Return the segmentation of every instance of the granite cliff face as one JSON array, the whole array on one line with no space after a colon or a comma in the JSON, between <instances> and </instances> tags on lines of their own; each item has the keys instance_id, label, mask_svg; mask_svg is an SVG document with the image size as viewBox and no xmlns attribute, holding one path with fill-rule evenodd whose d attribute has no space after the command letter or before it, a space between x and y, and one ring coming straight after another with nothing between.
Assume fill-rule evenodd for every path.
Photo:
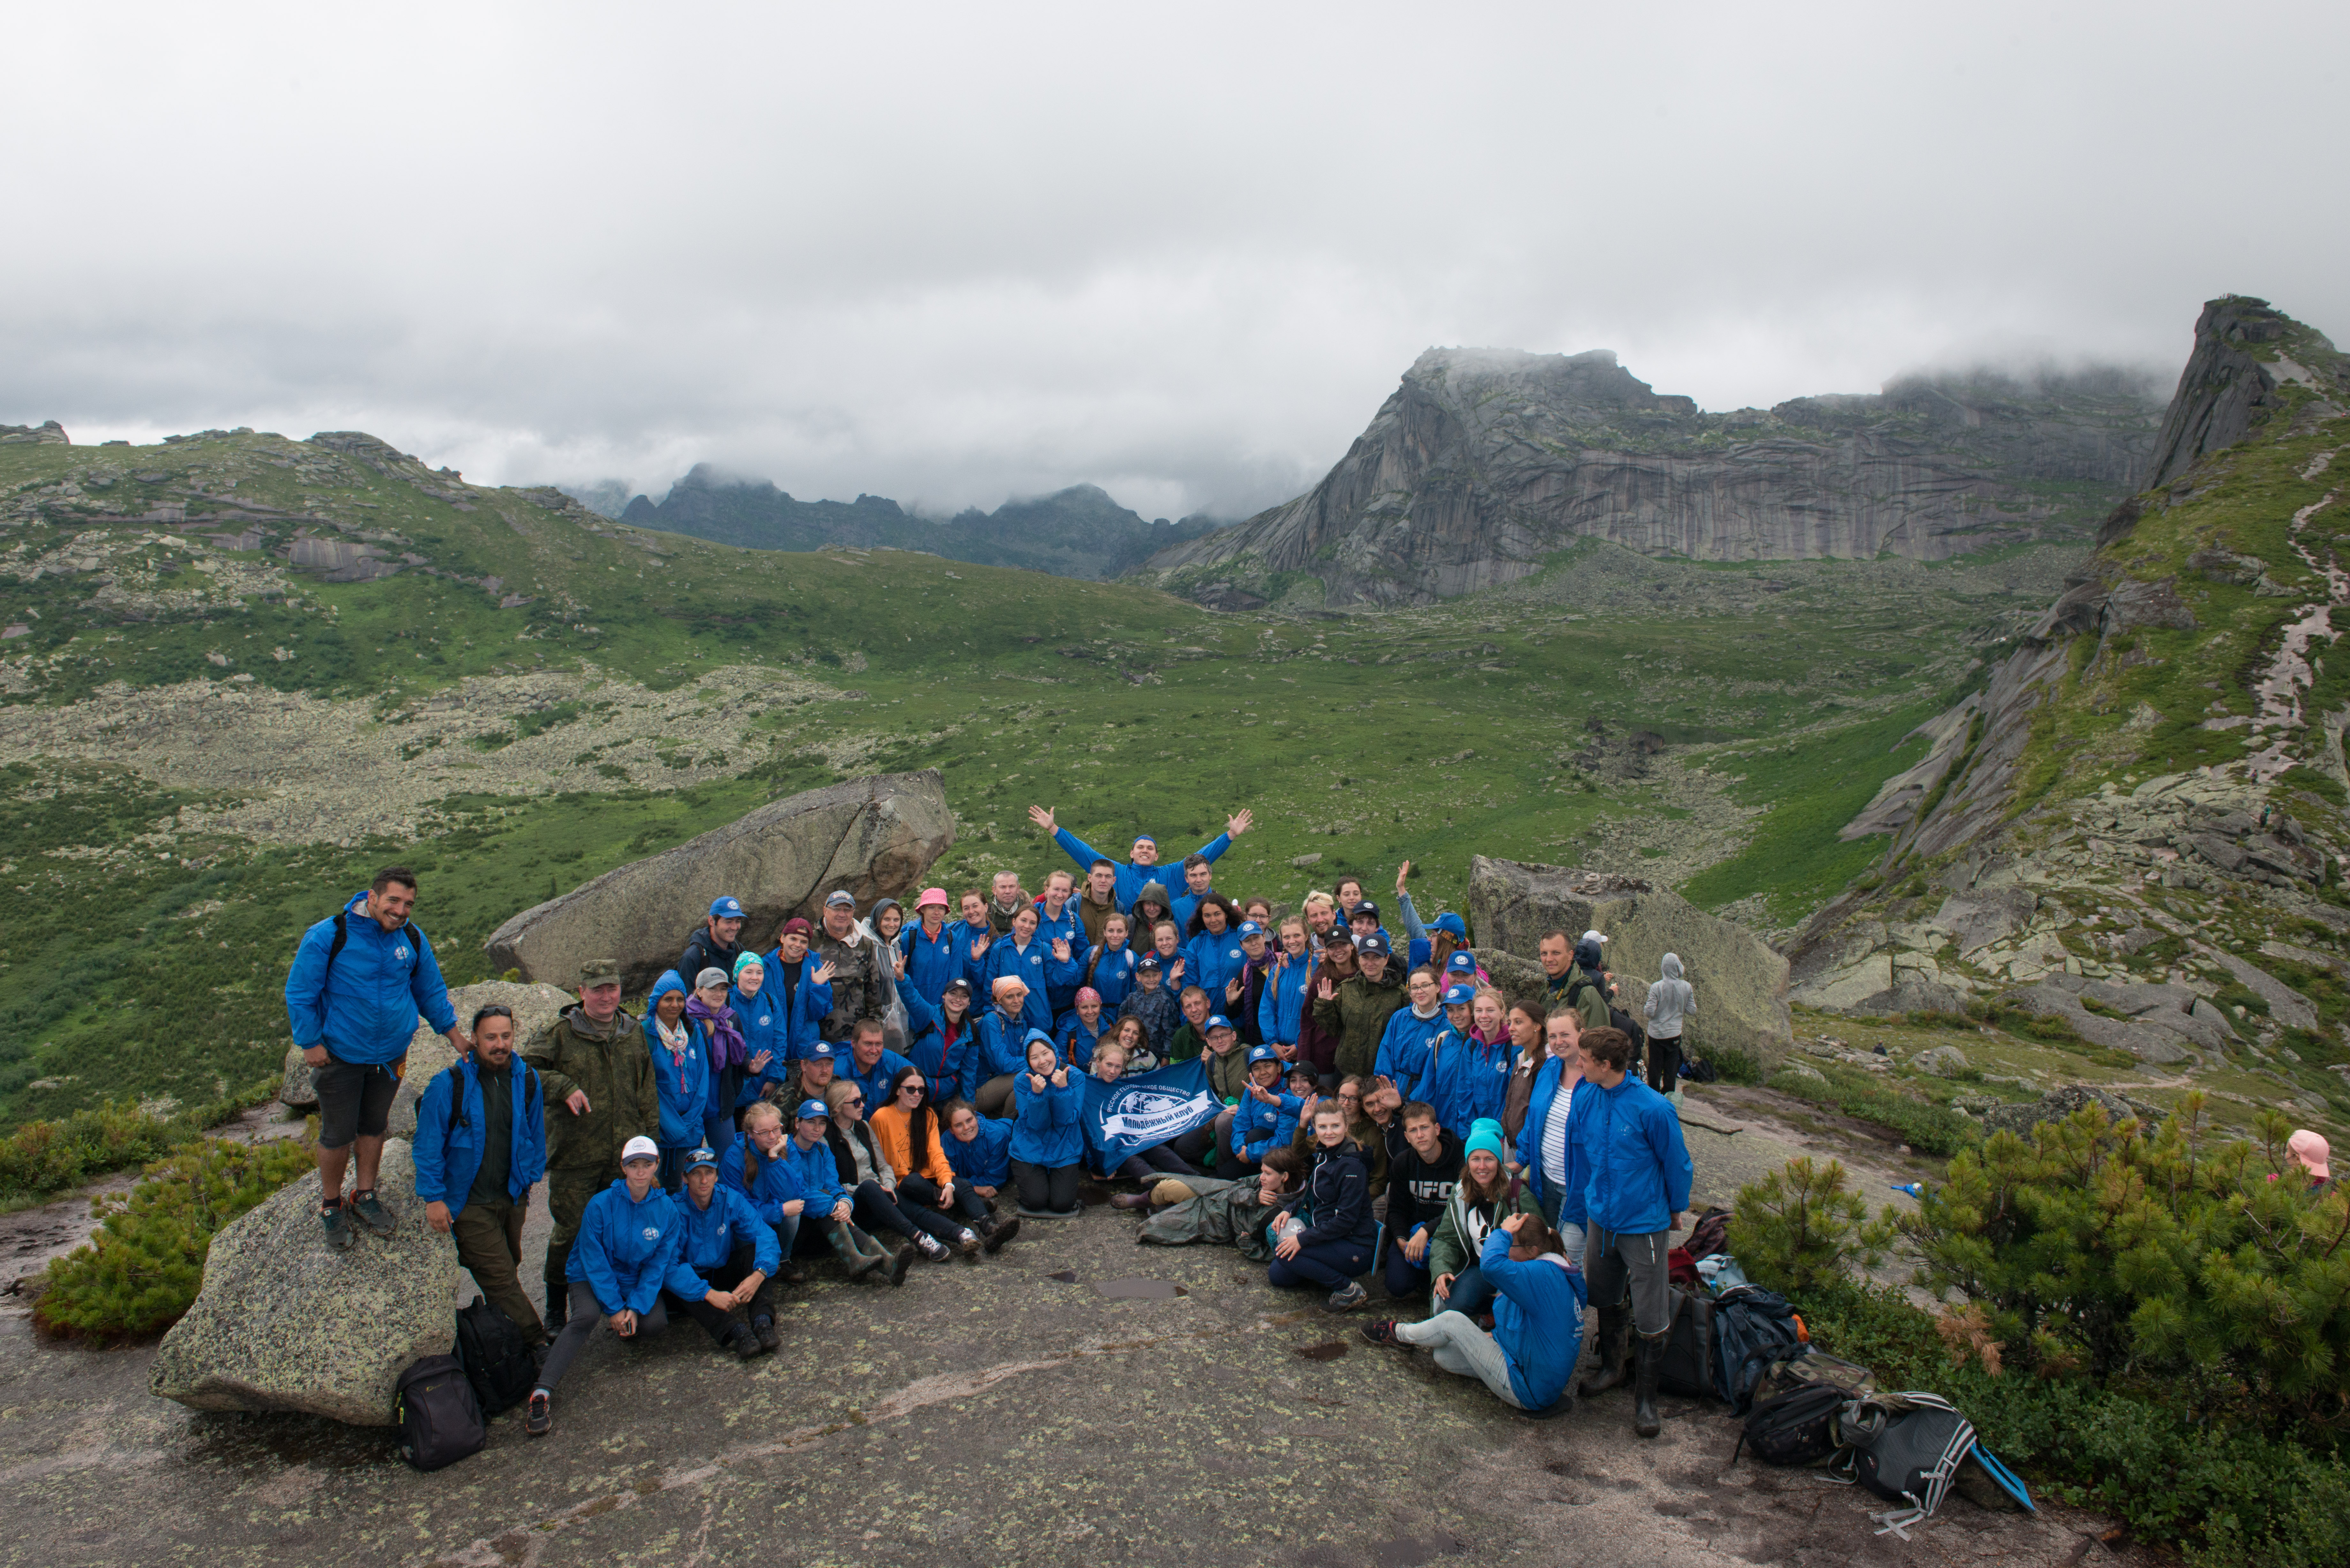
<instances>
[{"instance_id":1,"label":"granite cliff face","mask_svg":"<svg viewBox=\"0 0 2350 1568\"><path fill-rule=\"evenodd\" d=\"M1167 587L1213 605L1243 608L1287 591L1292 573L1318 577L1330 605L1426 602L1505 582L1536 570L1545 555L1594 536L1648 553L1715 560L1873 557L1882 551L1927 561L2037 537L2081 535L2145 468L2162 406L2133 375L2102 371L2022 383L1993 376L1895 381L1880 394L1804 398L1766 410L1705 414L1689 398L1658 394L1603 350L1565 357L1491 349L1432 349L1421 355L1340 463L1309 493L1209 536L1160 552L1146 568Z\"/></svg>"}]
</instances>

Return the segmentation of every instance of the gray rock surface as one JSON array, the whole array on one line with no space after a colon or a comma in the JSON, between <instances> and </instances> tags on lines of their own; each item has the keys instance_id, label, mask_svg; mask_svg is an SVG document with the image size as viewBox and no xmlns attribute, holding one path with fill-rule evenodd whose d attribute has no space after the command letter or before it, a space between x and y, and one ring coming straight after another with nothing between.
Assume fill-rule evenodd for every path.
<instances>
[{"instance_id":1,"label":"gray rock surface","mask_svg":"<svg viewBox=\"0 0 2350 1568\"><path fill-rule=\"evenodd\" d=\"M2046 1092L2037 1103L2001 1105L1982 1113L1985 1132L2006 1131L2029 1138L2031 1128L2042 1123L2063 1120L2092 1103L2102 1106L2111 1118L2117 1121L2128 1116L2146 1120L2147 1116L2124 1096L2113 1091L2073 1084Z\"/></svg>"},{"instance_id":2,"label":"gray rock surface","mask_svg":"<svg viewBox=\"0 0 2350 1568\"><path fill-rule=\"evenodd\" d=\"M1934 920L1949 929L1962 958L2027 925L2037 906L2037 897L2031 889L2012 884L1955 892L1945 899Z\"/></svg>"},{"instance_id":3,"label":"gray rock surface","mask_svg":"<svg viewBox=\"0 0 2350 1568\"><path fill-rule=\"evenodd\" d=\"M2053 971L2035 984L2007 994L2006 1002L2029 1013L2061 1016L2085 1039L2100 1045L2130 1052L2145 1062L2160 1066L2186 1061L2198 1050L2220 1054L2236 1034L2219 1010L2190 988L2181 985L2118 983ZM2091 1012L2085 1002L2095 1002L2103 1011Z\"/></svg>"},{"instance_id":4,"label":"gray rock surface","mask_svg":"<svg viewBox=\"0 0 2350 1568\"><path fill-rule=\"evenodd\" d=\"M776 801L667 852L616 868L568 893L516 915L494 932L486 945L494 971L517 970L523 979L572 986L581 962L595 956L618 959L631 992L646 990L676 958L714 898L728 893L743 902L748 917L743 943L765 947L784 920L797 915L816 919L827 893L845 887L864 907L883 895L903 898L954 839L954 824L939 771L856 779Z\"/></svg>"},{"instance_id":5,"label":"gray rock surface","mask_svg":"<svg viewBox=\"0 0 2350 1568\"><path fill-rule=\"evenodd\" d=\"M1482 348L1424 352L1337 465L1308 493L1230 528L1161 552L1148 566L1200 592L1255 593L1273 572L1305 571L1322 578L1330 605L1425 601L1503 583L1538 569L1544 556L1586 537L1706 560L1869 558L1882 552L1930 561L2033 536L2061 511L2034 482L2088 482L2106 493L2070 524L2085 536L2091 518L2123 493L2151 447L2160 402L2133 377L2104 372L2028 386L1991 379L1896 381L1880 395L1805 398L1764 410L1703 414L1689 398L1657 394L1604 350L1563 357Z\"/></svg>"},{"instance_id":6,"label":"gray rock surface","mask_svg":"<svg viewBox=\"0 0 2350 1568\"><path fill-rule=\"evenodd\" d=\"M1749 929L1705 913L1670 891L1637 879L1567 867L1502 860L1472 856L1468 900L1471 929L1480 943L1532 960L1545 931L1562 928L1572 937L1594 928L1609 936L1606 960L1620 983L1619 1003L1636 1017L1666 951L1679 954L1698 998L1690 1037L1700 1056L1709 1044L1731 1046L1751 1053L1767 1066L1779 1061L1791 1044L1787 961Z\"/></svg>"},{"instance_id":7,"label":"gray rock surface","mask_svg":"<svg viewBox=\"0 0 2350 1568\"><path fill-rule=\"evenodd\" d=\"M301 1048L289 1043L283 1064L281 1083L277 1097L286 1107L298 1116L316 1109L317 1101L312 1069L305 1058Z\"/></svg>"},{"instance_id":8,"label":"gray rock surface","mask_svg":"<svg viewBox=\"0 0 2350 1568\"><path fill-rule=\"evenodd\" d=\"M359 1426L390 1426L400 1372L423 1356L448 1353L454 1339L452 1303L458 1270L454 1243L423 1223L408 1143L397 1139L386 1144L378 1190L401 1217L398 1231L388 1240L364 1235L346 1252L326 1248L316 1215L320 1188L314 1170L222 1230L211 1245L202 1290L191 1311L164 1336L148 1384L152 1394L203 1410L307 1413Z\"/></svg>"},{"instance_id":9,"label":"gray rock surface","mask_svg":"<svg viewBox=\"0 0 2350 1568\"><path fill-rule=\"evenodd\" d=\"M50 420L36 427L0 424L0 444L70 444L67 433L56 420Z\"/></svg>"},{"instance_id":10,"label":"gray rock surface","mask_svg":"<svg viewBox=\"0 0 2350 1568\"><path fill-rule=\"evenodd\" d=\"M1947 1076L1968 1068L1970 1064L1964 1054L1955 1046L1939 1046L1918 1054L1909 1064L1913 1069L1938 1076Z\"/></svg>"},{"instance_id":11,"label":"gray rock surface","mask_svg":"<svg viewBox=\"0 0 2350 1568\"><path fill-rule=\"evenodd\" d=\"M552 1031L561 1009L577 1000L576 992L542 983L488 981L453 989L449 994L460 1025L470 1033L475 1010L493 1003L508 1006L514 1012L516 1054L527 1052ZM453 1061L455 1053L447 1039L421 1022L411 1039L406 1067L389 1116L388 1137L411 1139L414 1135L417 1103L432 1080Z\"/></svg>"}]
</instances>

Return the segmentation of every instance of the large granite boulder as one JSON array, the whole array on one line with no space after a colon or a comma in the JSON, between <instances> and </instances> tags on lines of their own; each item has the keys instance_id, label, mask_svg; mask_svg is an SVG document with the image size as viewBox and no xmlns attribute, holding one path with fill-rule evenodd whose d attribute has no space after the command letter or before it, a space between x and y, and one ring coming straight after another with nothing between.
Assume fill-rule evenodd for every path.
<instances>
[{"instance_id":1,"label":"large granite boulder","mask_svg":"<svg viewBox=\"0 0 2350 1568\"><path fill-rule=\"evenodd\" d=\"M474 1012L484 1005L503 1004L514 1011L516 1054L525 1054L550 1033L563 1007L577 1000L576 994L547 984L489 981L452 989L449 995L459 1024L470 1032ZM411 1043L400 1085L389 1116L388 1137L409 1139L414 1136L417 1103L433 1078L452 1064L455 1054L446 1038L421 1021Z\"/></svg>"},{"instance_id":2,"label":"large granite boulder","mask_svg":"<svg viewBox=\"0 0 2350 1568\"><path fill-rule=\"evenodd\" d=\"M2200 1051L2220 1059L2237 1034L2222 1010L2190 988L2178 985L2111 982L2054 971L2033 985L2006 993L2005 1004L2034 1015L2054 1015L2065 1021L2078 1035L2095 1044L2129 1052L2147 1064L2162 1067L2194 1061Z\"/></svg>"},{"instance_id":3,"label":"large granite boulder","mask_svg":"<svg viewBox=\"0 0 2350 1568\"><path fill-rule=\"evenodd\" d=\"M1468 901L1473 936L1482 948L1497 948L1532 959L1544 932L1564 929L1571 938L1592 928L1607 935L1607 961L1619 981L1618 1004L1637 1017L1665 952L1678 953L1697 995L1698 1010L1690 1035L1700 1054L1708 1044L1732 1046L1755 1055L1766 1067L1775 1065L1792 1044L1787 961L1752 931L1701 911L1668 889L1619 875L1472 856Z\"/></svg>"},{"instance_id":4,"label":"large granite boulder","mask_svg":"<svg viewBox=\"0 0 2350 1568\"><path fill-rule=\"evenodd\" d=\"M571 986L584 960L617 958L630 992L647 990L674 961L716 897L732 894L746 907L745 945L768 946L784 920L797 915L815 920L828 892L845 888L864 906L883 896L903 898L954 839L954 824L938 769L856 779L775 802L667 852L616 868L567 894L515 915L492 934L486 946L494 971L515 970L523 978Z\"/></svg>"},{"instance_id":5,"label":"large granite boulder","mask_svg":"<svg viewBox=\"0 0 2350 1568\"><path fill-rule=\"evenodd\" d=\"M333 1252L324 1242L317 1215L320 1183L314 1170L223 1229L211 1243L201 1292L188 1314L165 1335L150 1373L151 1392L201 1410L309 1413L364 1427L393 1424L397 1377L416 1360L452 1350L458 1265L453 1241L424 1224L408 1143L395 1139L385 1145L378 1191L400 1213L400 1228L389 1240L362 1233L350 1250Z\"/></svg>"},{"instance_id":6,"label":"large granite boulder","mask_svg":"<svg viewBox=\"0 0 2350 1568\"><path fill-rule=\"evenodd\" d=\"M2150 1128L2160 1115L2158 1108L2138 1104L2114 1091L2081 1085L2066 1085L2046 1092L2038 1102L1998 1106L1984 1112L1981 1122L1986 1132L2010 1131L2029 1140L2034 1126L2064 1120L2092 1103L2101 1106L2112 1121L2138 1117L2143 1127Z\"/></svg>"}]
</instances>

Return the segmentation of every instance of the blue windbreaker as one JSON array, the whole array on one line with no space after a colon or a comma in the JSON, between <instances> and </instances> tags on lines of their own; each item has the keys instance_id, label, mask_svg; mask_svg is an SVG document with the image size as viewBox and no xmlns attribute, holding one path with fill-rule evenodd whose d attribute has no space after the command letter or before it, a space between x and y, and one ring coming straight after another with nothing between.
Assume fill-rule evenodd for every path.
<instances>
[{"instance_id":1,"label":"blue windbreaker","mask_svg":"<svg viewBox=\"0 0 2350 1568\"><path fill-rule=\"evenodd\" d=\"M1693 1165L1686 1148L1677 1114L1669 1101L1628 1072L1613 1090L1595 1085L1588 1099L1578 1095L1572 1106L1569 1138L1579 1143L1589 1171L1584 1191L1588 1223L1619 1234L1648 1234L1669 1231L1674 1215L1687 1209L1693 1179Z\"/></svg>"},{"instance_id":2,"label":"blue windbreaker","mask_svg":"<svg viewBox=\"0 0 2350 1568\"><path fill-rule=\"evenodd\" d=\"M628 1308L642 1314L651 1310L682 1237L679 1218L665 1191L655 1184L641 1201L631 1202L625 1179L619 1179L588 1199L567 1268L567 1281L589 1283L606 1316Z\"/></svg>"},{"instance_id":3,"label":"blue windbreaker","mask_svg":"<svg viewBox=\"0 0 2350 1568\"><path fill-rule=\"evenodd\" d=\"M761 995L773 1007L771 1026L783 1028L792 1060L804 1059L809 1048L821 1040L823 1023L835 1005L830 984L812 984L808 978L822 962L811 958L802 960L801 977L795 988L785 986L779 950L772 949L761 957L765 974Z\"/></svg>"},{"instance_id":4,"label":"blue windbreaker","mask_svg":"<svg viewBox=\"0 0 2350 1568\"><path fill-rule=\"evenodd\" d=\"M940 1005L947 981L962 973L968 937L962 939L966 945L958 946L959 921L944 920L936 938L926 936L920 921L910 921L900 929L897 945L907 957L907 969L901 991L910 989L919 993L934 1009Z\"/></svg>"},{"instance_id":5,"label":"blue windbreaker","mask_svg":"<svg viewBox=\"0 0 2350 1568\"><path fill-rule=\"evenodd\" d=\"M405 1058L420 1016L443 1034L457 1023L439 967L422 930L411 924L389 933L363 911L368 895L361 891L337 916L310 926L300 940L286 979L284 994L294 1044L305 1049L323 1043L338 1060L359 1065L388 1064ZM345 946L329 969L327 961L338 919L347 932Z\"/></svg>"},{"instance_id":6,"label":"blue windbreaker","mask_svg":"<svg viewBox=\"0 0 2350 1568\"><path fill-rule=\"evenodd\" d=\"M828 1219L835 1206L854 1197L840 1182L837 1165L828 1140L820 1140L812 1147L803 1148L795 1133L788 1138L782 1158L788 1164L807 1205L804 1215Z\"/></svg>"},{"instance_id":7,"label":"blue windbreaker","mask_svg":"<svg viewBox=\"0 0 2350 1568\"><path fill-rule=\"evenodd\" d=\"M661 1041L653 1009L661 996L671 992L685 992L687 987L673 971L664 972L653 989L640 1029L653 1065L659 1099L658 1143L664 1149L691 1148L702 1143L711 1074L707 1039L699 1022L683 1014L679 1021L687 1036L686 1049L679 1058Z\"/></svg>"},{"instance_id":8,"label":"blue windbreaker","mask_svg":"<svg viewBox=\"0 0 2350 1568\"><path fill-rule=\"evenodd\" d=\"M1465 1141L1474 1121L1482 1117L1501 1120L1509 1080L1515 1053L1506 1039L1490 1044L1448 1025L1431 1046L1425 1099L1437 1110L1440 1124Z\"/></svg>"},{"instance_id":9,"label":"blue windbreaker","mask_svg":"<svg viewBox=\"0 0 2350 1568\"><path fill-rule=\"evenodd\" d=\"M1085 952L1086 963L1080 965L1079 985L1090 984L1102 997L1106 1013L1115 1016L1119 1006L1135 987L1134 970L1139 957L1129 942L1117 949L1109 949L1099 943ZM1086 965L1091 965L1092 976L1088 981L1085 975Z\"/></svg>"},{"instance_id":10,"label":"blue windbreaker","mask_svg":"<svg viewBox=\"0 0 2350 1568\"><path fill-rule=\"evenodd\" d=\"M1009 1149L1013 1129L1010 1121L979 1116L975 1138L967 1143L948 1132L941 1139L950 1168L958 1179L972 1185L1000 1189L1010 1183Z\"/></svg>"},{"instance_id":11,"label":"blue windbreaker","mask_svg":"<svg viewBox=\"0 0 2350 1568\"><path fill-rule=\"evenodd\" d=\"M1049 961L1052 941L1057 939L1067 942L1072 961L1063 969L1056 979L1050 977L1051 1008L1056 1015L1072 1006L1088 950L1088 939L1081 919L1077 901L1073 898L1064 903L1062 914L1057 919L1048 914L1041 898L1034 904L1039 921L1035 940L1044 944Z\"/></svg>"},{"instance_id":12,"label":"blue windbreaker","mask_svg":"<svg viewBox=\"0 0 2350 1568\"><path fill-rule=\"evenodd\" d=\"M775 1232L740 1192L730 1189L722 1179L712 1191L707 1208L695 1204L690 1193L681 1189L671 1197L677 1214L680 1239L663 1281L671 1293L689 1302L701 1300L710 1287L704 1276L724 1266L736 1248L747 1242L754 1247L754 1268L772 1278L780 1263L780 1248Z\"/></svg>"},{"instance_id":13,"label":"blue windbreaker","mask_svg":"<svg viewBox=\"0 0 2350 1568\"><path fill-rule=\"evenodd\" d=\"M1430 1051L1434 1044L1450 1027L1446 1012L1440 1006L1432 1018L1421 1019L1408 1003L1390 1016L1377 1053L1375 1074L1388 1077L1407 1102L1428 1099Z\"/></svg>"},{"instance_id":14,"label":"blue windbreaker","mask_svg":"<svg viewBox=\"0 0 2350 1568\"><path fill-rule=\"evenodd\" d=\"M485 1116L475 1060L465 1056L437 1075L420 1098L412 1147L416 1194L421 1202L445 1202L453 1217L463 1210L483 1158ZM543 1089L536 1072L518 1054L511 1059L508 1198L519 1202L545 1174L546 1160Z\"/></svg>"},{"instance_id":15,"label":"blue windbreaker","mask_svg":"<svg viewBox=\"0 0 2350 1568\"><path fill-rule=\"evenodd\" d=\"M1298 1043L1303 1018L1309 1004L1307 985L1312 965L1309 960L1294 960L1285 967L1278 967L1269 971L1260 994L1258 1022L1262 1043L1293 1044Z\"/></svg>"},{"instance_id":16,"label":"blue windbreaker","mask_svg":"<svg viewBox=\"0 0 2350 1568\"><path fill-rule=\"evenodd\" d=\"M1556 1254L1523 1262L1511 1259L1512 1234L1496 1227L1487 1237L1477 1264L1482 1276L1498 1293L1492 1308L1495 1321L1493 1335L1508 1366L1512 1389L1523 1408L1536 1411L1549 1408L1563 1394L1579 1355L1586 1294L1584 1277Z\"/></svg>"},{"instance_id":17,"label":"blue windbreaker","mask_svg":"<svg viewBox=\"0 0 2350 1568\"><path fill-rule=\"evenodd\" d=\"M885 1048L871 1069L859 1069L853 1048L837 1060L836 1076L857 1084L865 1095L866 1117L888 1103L889 1082L899 1070L915 1065L907 1057Z\"/></svg>"},{"instance_id":18,"label":"blue windbreaker","mask_svg":"<svg viewBox=\"0 0 2350 1568\"><path fill-rule=\"evenodd\" d=\"M792 1145L787 1135L776 1158L768 1158L739 1130L718 1154L721 1186L743 1197L763 1221L771 1226L783 1224L787 1218L782 1208L785 1202L807 1199L790 1157ZM746 1181L744 1172L746 1158L753 1170Z\"/></svg>"},{"instance_id":19,"label":"blue windbreaker","mask_svg":"<svg viewBox=\"0 0 2350 1568\"><path fill-rule=\"evenodd\" d=\"M1225 931L1216 936L1203 930L1185 942L1182 950L1186 960L1185 985L1197 984L1208 994L1212 1012L1224 1012L1233 1003L1226 995L1226 984L1243 974L1248 961L1235 928L1228 926Z\"/></svg>"},{"instance_id":20,"label":"blue windbreaker","mask_svg":"<svg viewBox=\"0 0 2350 1568\"><path fill-rule=\"evenodd\" d=\"M1116 1017L1106 1009L1097 1016L1096 1027L1088 1029L1073 1007L1056 1021L1054 1032L1055 1042L1064 1060L1073 1062L1079 1069L1089 1069L1095 1049L1103 1035L1113 1033L1116 1024Z\"/></svg>"},{"instance_id":21,"label":"blue windbreaker","mask_svg":"<svg viewBox=\"0 0 2350 1568\"><path fill-rule=\"evenodd\" d=\"M1130 861L1116 864L1114 900L1120 913L1129 913L1142 888L1156 880L1163 883L1171 875L1180 883L1180 863L1184 857L1177 857L1172 865L1163 860L1144 867ZM1066 829L1055 829L1055 840L1078 866L1081 873L1088 873L1096 859L1107 859ZM1197 851L1212 863L1231 846L1229 834L1220 835Z\"/></svg>"},{"instance_id":22,"label":"blue windbreaker","mask_svg":"<svg viewBox=\"0 0 2350 1568\"><path fill-rule=\"evenodd\" d=\"M1054 1016L1049 992L1057 981L1066 993L1073 992L1080 965L1074 949L1069 962L1056 961L1041 934L1022 949L1007 935L995 940L978 962L971 966L969 976L976 998L993 998L993 981L1005 976L1019 978L1028 989L1022 1013L1025 1027L1050 1031Z\"/></svg>"},{"instance_id":23,"label":"blue windbreaker","mask_svg":"<svg viewBox=\"0 0 2350 1568\"><path fill-rule=\"evenodd\" d=\"M1084 1154L1085 1141L1081 1125L1080 1085L1073 1074L1066 1084L1055 1086L1047 1076L1045 1090L1039 1094L1031 1088L1031 1076L1024 1070L1014 1082L1015 1108L1009 1148L1010 1158L1041 1167L1055 1168L1076 1164Z\"/></svg>"},{"instance_id":24,"label":"blue windbreaker","mask_svg":"<svg viewBox=\"0 0 2350 1568\"><path fill-rule=\"evenodd\" d=\"M1238 1103L1232 1126L1232 1145L1234 1151L1258 1160L1272 1147L1286 1144L1294 1139L1305 1103L1301 1097L1284 1093L1279 1093L1277 1105L1267 1105L1244 1092Z\"/></svg>"},{"instance_id":25,"label":"blue windbreaker","mask_svg":"<svg viewBox=\"0 0 2350 1568\"><path fill-rule=\"evenodd\" d=\"M1549 1057L1537 1071L1528 1107L1515 1147L1516 1158L1538 1201L1547 1201L1549 1179L1543 1168L1541 1149L1545 1120L1551 1113L1564 1073L1564 1063ZM1569 1121L1564 1149L1566 1179L1560 1196L1559 1220L1563 1223L1585 1224L1586 1213L1583 1193L1587 1180L1587 1165L1579 1148L1573 1120L1578 1103L1599 1092L1588 1079L1579 1079L1566 1106Z\"/></svg>"},{"instance_id":26,"label":"blue windbreaker","mask_svg":"<svg viewBox=\"0 0 2350 1568\"><path fill-rule=\"evenodd\" d=\"M972 1046L969 1058L971 1076L966 1080L966 1087L973 1093L993 1077L1024 1071L1026 1036L1033 1026L1025 1021L1025 1012L1008 1021L999 1009L992 1008L974 1016Z\"/></svg>"},{"instance_id":27,"label":"blue windbreaker","mask_svg":"<svg viewBox=\"0 0 2350 1568\"><path fill-rule=\"evenodd\" d=\"M972 1015L968 1010L952 1043L946 1040L944 1013L910 988L901 988L899 994L907 1011L905 1058L922 1071L929 1082L932 1104L937 1106L976 1091L977 1085L968 1081L974 1042Z\"/></svg>"}]
</instances>

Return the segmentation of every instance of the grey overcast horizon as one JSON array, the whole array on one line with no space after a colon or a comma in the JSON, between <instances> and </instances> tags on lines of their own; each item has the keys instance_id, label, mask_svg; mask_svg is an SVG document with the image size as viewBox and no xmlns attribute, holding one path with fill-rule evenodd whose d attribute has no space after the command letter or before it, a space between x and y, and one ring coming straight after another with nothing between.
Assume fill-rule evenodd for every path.
<instances>
[{"instance_id":1,"label":"grey overcast horizon","mask_svg":"<svg viewBox=\"0 0 2350 1568\"><path fill-rule=\"evenodd\" d=\"M1594 5L854 7L767 5L163 5L9 6L15 80L3 99L15 240L0 251L0 421L62 421L77 442L210 428L364 429L484 483L619 481L655 495L700 460L816 500L874 493L938 514L1090 481L1146 516L1243 515L1309 487L1429 346L1613 350L1642 379L1716 410L1876 387L1912 369L2114 363L2175 378L2204 298L2250 292L2334 335L2350 327L2342 111L2350 10L2290 0L2235 17L2206 4L1682 5L1663 16Z\"/></svg>"}]
</instances>

